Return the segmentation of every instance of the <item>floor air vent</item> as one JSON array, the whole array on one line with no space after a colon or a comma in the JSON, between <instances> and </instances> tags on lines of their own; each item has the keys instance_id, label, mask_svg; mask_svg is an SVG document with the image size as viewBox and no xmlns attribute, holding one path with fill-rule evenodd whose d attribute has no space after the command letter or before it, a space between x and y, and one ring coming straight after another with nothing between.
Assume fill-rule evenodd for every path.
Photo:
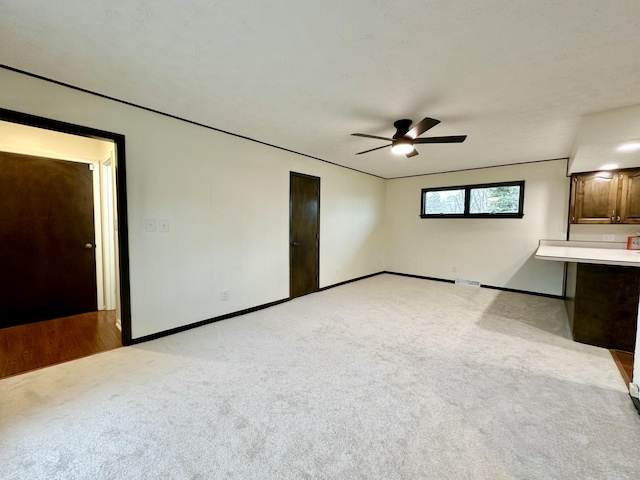
<instances>
[{"instance_id":1,"label":"floor air vent","mask_svg":"<svg viewBox=\"0 0 640 480\"><path fill-rule=\"evenodd\" d=\"M478 281L462 279L457 278L455 281L456 286L457 285L462 285L476 287L480 287L480 282Z\"/></svg>"}]
</instances>

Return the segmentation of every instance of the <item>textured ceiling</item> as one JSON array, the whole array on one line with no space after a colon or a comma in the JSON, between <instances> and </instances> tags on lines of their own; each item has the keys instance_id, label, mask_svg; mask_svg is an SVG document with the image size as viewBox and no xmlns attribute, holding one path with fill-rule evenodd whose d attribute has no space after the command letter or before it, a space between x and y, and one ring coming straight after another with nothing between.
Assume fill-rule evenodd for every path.
<instances>
[{"instance_id":1,"label":"textured ceiling","mask_svg":"<svg viewBox=\"0 0 640 480\"><path fill-rule=\"evenodd\" d=\"M85 2L66 0L0 1L0 63L66 83L387 178L569 156L581 115L640 103L640 11L637 0L584 0L568 2L553 0L363 1L255 0L249 1L175 0L96 0ZM419 120L427 115L443 121L425 136L468 134L464 144L418 146L419 155L410 159L393 155L386 149L357 157L353 153L382 145L379 141L349 136L353 131L391 137L394 119L407 118Z\"/></svg>"}]
</instances>

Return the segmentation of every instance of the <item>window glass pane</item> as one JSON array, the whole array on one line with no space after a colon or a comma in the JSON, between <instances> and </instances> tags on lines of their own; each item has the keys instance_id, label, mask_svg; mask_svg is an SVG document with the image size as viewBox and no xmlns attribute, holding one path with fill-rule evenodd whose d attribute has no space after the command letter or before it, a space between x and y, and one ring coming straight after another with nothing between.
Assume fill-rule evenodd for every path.
<instances>
[{"instance_id":1,"label":"window glass pane","mask_svg":"<svg viewBox=\"0 0 640 480\"><path fill-rule=\"evenodd\" d=\"M462 215L464 212L464 205L465 189L459 189L457 190L445 190L429 191L425 193L424 208L424 214L458 214Z\"/></svg>"},{"instance_id":2,"label":"window glass pane","mask_svg":"<svg viewBox=\"0 0 640 480\"><path fill-rule=\"evenodd\" d=\"M520 189L518 184L513 186L500 186L484 188L477 188L471 189L470 196L470 214L513 213L519 213Z\"/></svg>"}]
</instances>

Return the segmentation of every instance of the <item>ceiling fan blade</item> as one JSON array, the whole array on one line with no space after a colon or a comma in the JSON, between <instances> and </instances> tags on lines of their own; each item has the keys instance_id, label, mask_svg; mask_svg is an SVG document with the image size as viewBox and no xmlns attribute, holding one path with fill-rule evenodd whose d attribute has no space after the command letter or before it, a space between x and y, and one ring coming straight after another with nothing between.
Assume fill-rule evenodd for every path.
<instances>
[{"instance_id":1,"label":"ceiling fan blade","mask_svg":"<svg viewBox=\"0 0 640 480\"><path fill-rule=\"evenodd\" d=\"M410 129L405 135L413 139L416 138L428 130L432 128L440 123L440 121L429 117L425 117L425 118Z\"/></svg>"},{"instance_id":2,"label":"ceiling fan blade","mask_svg":"<svg viewBox=\"0 0 640 480\"><path fill-rule=\"evenodd\" d=\"M392 141L392 139L383 137L366 134L357 133L353 133L352 136L356 136L360 137L377 139L389 141Z\"/></svg>"},{"instance_id":3,"label":"ceiling fan blade","mask_svg":"<svg viewBox=\"0 0 640 480\"><path fill-rule=\"evenodd\" d=\"M459 143L463 142L468 137L465 135L458 136L452 136L434 137L420 138L413 140L413 144L422 144L445 143Z\"/></svg>"},{"instance_id":4,"label":"ceiling fan blade","mask_svg":"<svg viewBox=\"0 0 640 480\"><path fill-rule=\"evenodd\" d=\"M384 148L391 147L392 145L390 144L388 145L386 145L368 150L356 153L356 155L359 155L367 153Z\"/></svg>"},{"instance_id":5,"label":"ceiling fan blade","mask_svg":"<svg viewBox=\"0 0 640 480\"><path fill-rule=\"evenodd\" d=\"M407 154L406 155L407 158L411 158L411 157L419 155L419 154L415 148L413 151Z\"/></svg>"}]
</instances>

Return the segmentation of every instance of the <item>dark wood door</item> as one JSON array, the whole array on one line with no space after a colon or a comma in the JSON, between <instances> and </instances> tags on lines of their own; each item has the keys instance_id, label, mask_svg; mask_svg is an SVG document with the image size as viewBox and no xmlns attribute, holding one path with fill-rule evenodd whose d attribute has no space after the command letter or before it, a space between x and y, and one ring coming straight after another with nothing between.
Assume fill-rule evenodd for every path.
<instances>
[{"instance_id":1,"label":"dark wood door","mask_svg":"<svg viewBox=\"0 0 640 480\"><path fill-rule=\"evenodd\" d=\"M640 224L640 169L626 172L620 175L622 178L622 185L620 207L620 223L635 224Z\"/></svg>"},{"instance_id":2,"label":"dark wood door","mask_svg":"<svg viewBox=\"0 0 640 480\"><path fill-rule=\"evenodd\" d=\"M319 287L319 218L320 182L319 178L291 172L290 181L290 297L293 298L317 291Z\"/></svg>"},{"instance_id":3,"label":"dark wood door","mask_svg":"<svg viewBox=\"0 0 640 480\"><path fill-rule=\"evenodd\" d=\"M93 207L93 191L92 172L87 164L0 152L0 328L73 315L97 310Z\"/></svg>"},{"instance_id":4,"label":"dark wood door","mask_svg":"<svg viewBox=\"0 0 640 480\"><path fill-rule=\"evenodd\" d=\"M616 210L616 206L618 190L618 175L614 172L594 172L596 173L578 174L574 178L572 205L572 214L571 223L590 224L602 224L615 223L617 214Z\"/></svg>"}]
</instances>

